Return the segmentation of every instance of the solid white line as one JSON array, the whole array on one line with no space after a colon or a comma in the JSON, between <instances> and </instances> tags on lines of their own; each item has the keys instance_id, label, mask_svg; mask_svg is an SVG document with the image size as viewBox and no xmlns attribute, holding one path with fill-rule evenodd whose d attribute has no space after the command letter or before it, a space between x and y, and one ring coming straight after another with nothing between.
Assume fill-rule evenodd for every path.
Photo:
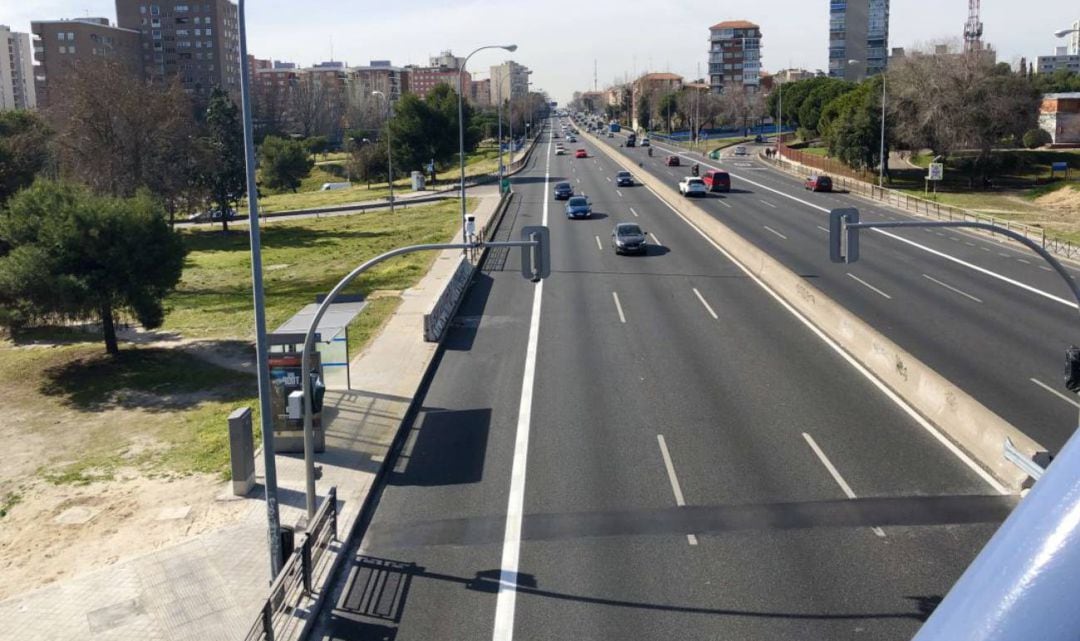
<instances>
[{"instance_id":1,"label":"solid white line","mask_svg":"<svg viewBox=\"0 0 1080 641\"><path fill-rule=\"evenodd\" d=\"M836 341L829 337L742 263L737 260L705 232L669 203L650 187L649 191L707 242L734 264L767 293L850 365L854 369L861 374L919 425L930 434L945 448L977 475L995 491L1002 495L1011 495L1010 490L1000 483L967 454L946 437L902 398L840 346Z\"/></svg>"},{"instance_id":2,"label":"solid white line","mask_svg":"<svg viewBox=\"0 0 1080 641\"><path fill-rule=\"evenodd\" d=\"M655 244L658 245L662 245L662 244L656 236L651 231L649 234L652 238Z\"/></svg>"},{"instance_id":3,"label":"solid white line","mask_svg":"<svg viewBox=\"0 0 1080 641\"><path fill-rule=\"evenodd\" d=\"M1019 258L1018 258L1015 260L1024 264L1031 265L1031 262L1025 259Z\"/></svg>"},{"instance_id":4,"label":"solid white line","mask_svg":"<svg viewBox=\"0 0 1080 641\"><path fill-rule=\"evenodd\" d=\"M618 296L616 292L612 292L613 297L617 310L619 317L621 322L625 324L627 322Z\"/></svg>"},{"instance_id":5,"label":"solid white line","mask_svg":"<svg viewBox=\"0 0 1080 641\"><path fill-rule=\"evenodd\" d=\"M989 270L967 262L926 246L899 236L883 229L873 228L871 231L899 241L991 277L1073 308L1078 308L1077 303L1069 301ZM729 172L732 177L820 211L828 213L829 209L733 173ZM702 165L713 168L718 168L707 163L701 163ZM1008 257L1008 253L1001 256Z\"/></svg>"},{"instance_id":6,"label":"solid white line","mask_svg":"<svg viewBox=\"0 0 1080 641\"><path fill-rule=\"evenodd\" d=\"M635 217L637 217L639 216L637 212L631 206L630 211Z\"/></svg>"},{"instance_id":7,"label":"solid white line","mask_svg":"<svg viewBox=\"0 0 1080 641\"><path fill-rule=\"evenodd\" d=\"M598 250L602 251L603 249L599 236L595 236L595 237Z\"/></svg>"},{"instance_id":8,"label":"solid white line","mask_svg":"<svg viewBox=\"0 0 1080 641\"><path fill-rule=\"evenodd\" d=\"M840 487L848 499L856 499L857 497L848 484L811 436L803 431L802 435L808 444L836 482ZM885 537L885 532L878 527L872 527L873 532L880 537Z\"/></svg>"},{"instance_id":9,"label":"solid white line","mask_svg":"<svg viewBox=\"0 0 1080 641\"><path fill-rule=\"evenodd\" d=\"M767 201L759 199L759 202L768 206L772 208L777 208L777 206Z\"/></svg>"},{"instance_id":10,"label":"solid white line","mask_svg":"<svg viewBox=\"0 0 1080 641\"><path fill-rule=\"evenodd\" d=\"M1033 383L1070 404L1080 409L1080 403L1058 391L1050 386L1034 378L1028 379Z\"/></svg>"},{"instance_id":11,"label":"solid white line","mask_svg":"<svg viewBox=\"0 0 1080 641\"><path fill-rule=\"evenodd\" d=\"M923 277L943 287L968 298L976 302L981 303L984 301L948 284L934 278L924 273Z\"/></svg>"},{"instance_id":12,"label":"solid white line","mask_svg":"<svg viewBox=\"0 0 1080 641\"><path fill-rule=\"evenodd\" d=\"M787 237L781 233L777 231L766 225L762 226L770 232L783 239L787 240Z\"/></svg>"},{"instance_id":13,"label":"solid white line","mask_svg":"<svg viewBox=\"0 0 1080 641\"><path fill-rule=\"evenodd\" d=\"M512 641L513 637L524 501L527 459L537 356L543 285L542 280L535 285L519 406L503 545L500 567L500 577L492 637L493 641ZM544 186L545 193L550 180L551 142L549 137ZM549 209L548 200L544 198L542 224L547 226Z\"/></svg>"},{"instance_id":14,"label":"solid white line","mask_svg":"<svg viewBox=\"0 0 1080 641\"><path fill-rule=\"evenodd\" d=\"M856 281L873 291L885 298L891 300L892 297L879 289L871 285L862 279L848 272L847 275Z\"/></svg>"},{"instance_id":15,"label":"solid white line","mask_svg":"<svg viewBox=\"0 0 1080 641\"><path fill-rule=\"evenodd\" d=\"M702 295L697 288L693 288L694 293L702 304L713 318L718 320L718 316L711 306L709 304Z\"/></svg>"}]
</instances>

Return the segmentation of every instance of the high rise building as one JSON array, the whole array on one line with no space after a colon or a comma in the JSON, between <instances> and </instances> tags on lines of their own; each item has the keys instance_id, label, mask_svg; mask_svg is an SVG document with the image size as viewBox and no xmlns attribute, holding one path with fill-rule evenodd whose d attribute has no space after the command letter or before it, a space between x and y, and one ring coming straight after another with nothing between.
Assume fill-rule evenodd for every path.
<instances>
[{"instance_id":1,"label":"high rise building","mask_svg":"<svg viewBox=\"0 0 1080 641\"><path fill-rule=\"evenodd\" d=\"M458 92L459 70L442 67L425 67L407 66L405 69L407 77L408 91L423 99L437 86L441 84L448 84L453 90ZM462 75L463 93L467 97L470 93L471 75L466 70Z\"/></svg>"},{"instance_id":2,"label":"high rise building","mask_svg":"<svg viewBox=\"0 0 1080 641\"><path fill-rule=\"evenodd\" d=\"M761 32L759 26L751 22L743 20L721 22L710 27L709 71L710 92L718 94L729 88L757 90L760 85L761 59Z\"/></svg>"},{"instance_id":3,"label":"high rise building","mask_svg":"<svg viewBox=\"0 0 1080 641\"><path fill-rule=\"evenodd\" d=\"M36 105L36 93L34 83L32 52L29 33L12 32L6 25L0 25L0 111L19 109L33 109Z\"/></svg>"},{"instance_id":4,"label":"high rise building","mask_svg":"<svg viewBox=\"0 0 1080 641\"><path fill-rule=\"evenodd\" d=\"M1080 55L1080 20L1073 22L1071 27L1074 31L1070 36L1068 48L1068 55Z\"/></svg>"},{"instance_id":5,"label":"high rise building","mask_svg":"<svg viewBox=\"0 0 1080 641\"><path fill-rule=\"evenodd\" d=\"M850 81L859 81L869 76L880 74L886 69L888 57L889 0L830 0L829 47L829 76Z\"/></svg>"},{"instance_id":6,"label":"high rise building","mask_svg":"<svg viewBox=\"0 0 1080 641\"><path fill-rule=\"evenodd\" d=\"M501 89L502 100L519 100L528 93L528 77L531 72L528 68L513 61L507 61L499 65L490 66L490 77L492 85L492 96L497 98Z\"/></svg>"},{"instance_id":7,"label":"high rise building","mask_svg":"<svg viewBox=\"0 0 1080 641\"><path fill-rule=\"evenodd\" d=\"M141 58L145 75L151 81L165 83L177 78L185 90L197 98L206 98L214 87L220 87L234 96L239 94L240 70L238 19L237 6L229 0L211 0L203 2L184 0L116 0L118 26L140 32Z\"/></svg>"},{"instance_id":8,"label":"high rise building","mask_svg":"<svg viewBox=\"0 0 1080 641\"><path fill-rule=\"evenodd\" d=\"M115 61L129 68L133 74L141 74L142 68L139 53L140 35L138 31L112 26L106 18L78 18L73 20L31 21L31 30L33 37L34 59L38 64L34 70L35 93L38 107L46 107L52 98L62 99L64 88L64 76L80 63L103 58Z\"/></svg>"}]
</instances>

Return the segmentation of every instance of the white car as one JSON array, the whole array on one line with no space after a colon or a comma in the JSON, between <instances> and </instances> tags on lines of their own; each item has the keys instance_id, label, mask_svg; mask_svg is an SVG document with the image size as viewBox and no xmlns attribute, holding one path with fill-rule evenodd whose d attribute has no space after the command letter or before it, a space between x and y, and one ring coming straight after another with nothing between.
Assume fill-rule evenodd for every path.
<instances>
[{"instance_id":1,"label":"white car","mask_svg":"<svg viewBox=\"0 0 1080 641\"><path fill-rule=\"evenodd\" d=\"M708 190L703 180L698 177L688 176L679 182L679 192L684 196L707 196Z\"/></svg>"},{"instance_id":2,"label":"white car","mask_svg":"<svg viewBox=\"0 0 1080 641\"><path fill-rule=\"evenodd\" d=\"M563 155L565 154L565 150L563 147L559 146L557 148L556 146L555 154L558 155Z\"/></svg>"},{"instance_id":3,"label":"white car","mask_svg":"<svg viewBox=\"0 0 1080 641\"><path fill-rule=\"evenodd\" d=\"M735 156L748 156L749 154L748 149L744 146L737 146L735 149Z\"/></svg>"}]
</instances>

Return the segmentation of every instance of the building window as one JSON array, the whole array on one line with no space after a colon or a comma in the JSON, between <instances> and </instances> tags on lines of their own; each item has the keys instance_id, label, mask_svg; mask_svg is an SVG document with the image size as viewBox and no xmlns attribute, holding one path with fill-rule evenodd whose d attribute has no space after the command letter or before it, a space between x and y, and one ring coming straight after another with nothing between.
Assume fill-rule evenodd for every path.
<instances>
[{"instance_id":1,"label":"building window","mask_svg":"<svg viewBox=\"0 0 1080 641\"><path fill-rule=\"evenodd\" d=\"M68 54L74 54L76 53L75 48L73 45L68 47Z\"/></svg>"},{"instance_id":2,"label":"building window","mask_svg":"<svg viewBox=\"0 0 1080 641\"><path fill-rule=\"evenodd\" d=\"M179 17L174 20L176 20L176 24L187 24L189 20L189 18L185 17Z\"/></svg>"},{"instance_id":3,"label":"building window","mask_svg":"<svg viewBox=\"0 0 1080 641\"><path fill-rule=\"evenodd\" d=\"M159 30L156 30L152 31L152 36L154 40L161 40L162 36L162 32Z\"/></svg>"},{"instance_id":4,"label":"building window","mask_svg":"<svg viewBox=\"0 0 1080 641\"><path fill-rule=\"evenodd\" d=\"M67 50L66 46L59 46L58 51L61 54L66 54Z\"/></svg>"},{"instance_id":5,"label":"building window","mask_svg":"<svg viewBox=\"0 0 1080 641\"><path fill-rule=\"evenodd\" d=\"M211 36L212 34L212 29L210 28L206 28L204 31L206 36Z\"/></svg>"},{"instance_id":6,"label":"building window","mask_svg":"<svg viewBox=\"0 0 1080 641\"><path fill-rule=\"evenodd\" d=\"M176 12L187 12L189 9L188 5L180 4L176 4L174 10Z\"/></svg>"},{"instance_id":7,"label":"building window","mask_svg":"<svg viewBox=\"0 0 1080 641\"><path fill-rule=\"evenodd\" d=\"M188 30L184 29L179 29L175 31L175 35L178 37L187 37L189 34ZM197 30L195 35L199 35Z\"/></svg>"},{"instance_id":8,"label":"building window","mask_svg":"<svg viewBox=\"0 0 1080 641\"><path fill-rule=\"evenodd\" d=\"M191 41L185 40L179 40L181 41L177 41L176 46L179 48L190 48L191 46Z\"/></svg>"},{"instance_id":9,"label":"building window","mask_svg":"<svg viewBox=\"0 0 1080 641\"><path fill-rule=\"evenodd\" d=\"M140 5L139 9L141 14L146 14L147 9L146 5Z\"/></svg>"},{"instance_id":10,"label":"building window","mask_svg":"<svg viewBox=\"0 0 1080 641\"><path fill-rule=\"evenodd\" d=\"M59 42L60 41L64 41L65 39L65 34L62 32L58 32L57 34Z\"/></svg>"},{"instance_id":11,"label":"building window","mask_svg":"<svg viewBox=\"0 0 1080 641\"><path fill-rule=\"evenodd\" d=\"M202 30L200 29L195 29L194 31L194 35L197 36L201 36L202 34ZM187 33L185 29L185 36L186 34ZM179 34L179 30L177 33Z\"/></svg>"},{"instance_id":12,"label":"building window","mask_svg":"<svg viewBox=\"0 0 1080 641\"><path fill-rule=\"evenodd\" d=\"M159 18L152 18L151 21L151 26L155 28L160 28L161 24L161 22Z\"/></svg>"},{"instance_id":13,"label":"building window","mask_svg":"<svg viewBox=\"0 0 1080 641\"><path fill-rule=\"evenodd\" d=\"M205 48L209 49L213 47L213 42L208 40L208 41L205 42Z\"/></svg>"},{"instance_id":14,"label":"building window","mask_svg":"<svg viewBox=\"0 0 1080 641\"><path fill-rule=\"evenodd\" d=\"M151 5L150 8L150 13L152 16L156 16L160 15L160 7L157 5Z\"/></svg>"}]
</instances>

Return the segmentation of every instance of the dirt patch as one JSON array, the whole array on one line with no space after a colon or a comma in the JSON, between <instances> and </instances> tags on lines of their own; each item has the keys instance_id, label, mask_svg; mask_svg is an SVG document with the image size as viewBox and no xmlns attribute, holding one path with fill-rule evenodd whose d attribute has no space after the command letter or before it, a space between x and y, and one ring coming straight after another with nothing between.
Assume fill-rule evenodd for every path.
<instances>
[{"instance_id":1,"label":"dirt patch","mask_svg":"<svg viewBox=\"0 0 1080 641\"><path fill-rule=\"evenodd\" d=\"M1049 228L1065 232L1080 232L1080 190L1069 187L1060 189L1039 197L1033 201L1040 209L1040 222Z\"/></svg>"},{"instance_id":2,"label":"dirt patch","mask_svg":"<svg viewBox=\"0 0 1080 641\"><path fill-rule=\"evenodd\" d=\"M250 500L218 500L228 490L227 485L214 475L193 475L177 478L144 478L135 469L122 469L117 472L117 480L81 486L55 485L39 480L32 481L19 489L22 499L9 510L0 527L0 572L6 579L0 583L0 600L5 598L136 555L164 548L206 531L239 521L257 504Z\"/></svg>"}]
</instances>

